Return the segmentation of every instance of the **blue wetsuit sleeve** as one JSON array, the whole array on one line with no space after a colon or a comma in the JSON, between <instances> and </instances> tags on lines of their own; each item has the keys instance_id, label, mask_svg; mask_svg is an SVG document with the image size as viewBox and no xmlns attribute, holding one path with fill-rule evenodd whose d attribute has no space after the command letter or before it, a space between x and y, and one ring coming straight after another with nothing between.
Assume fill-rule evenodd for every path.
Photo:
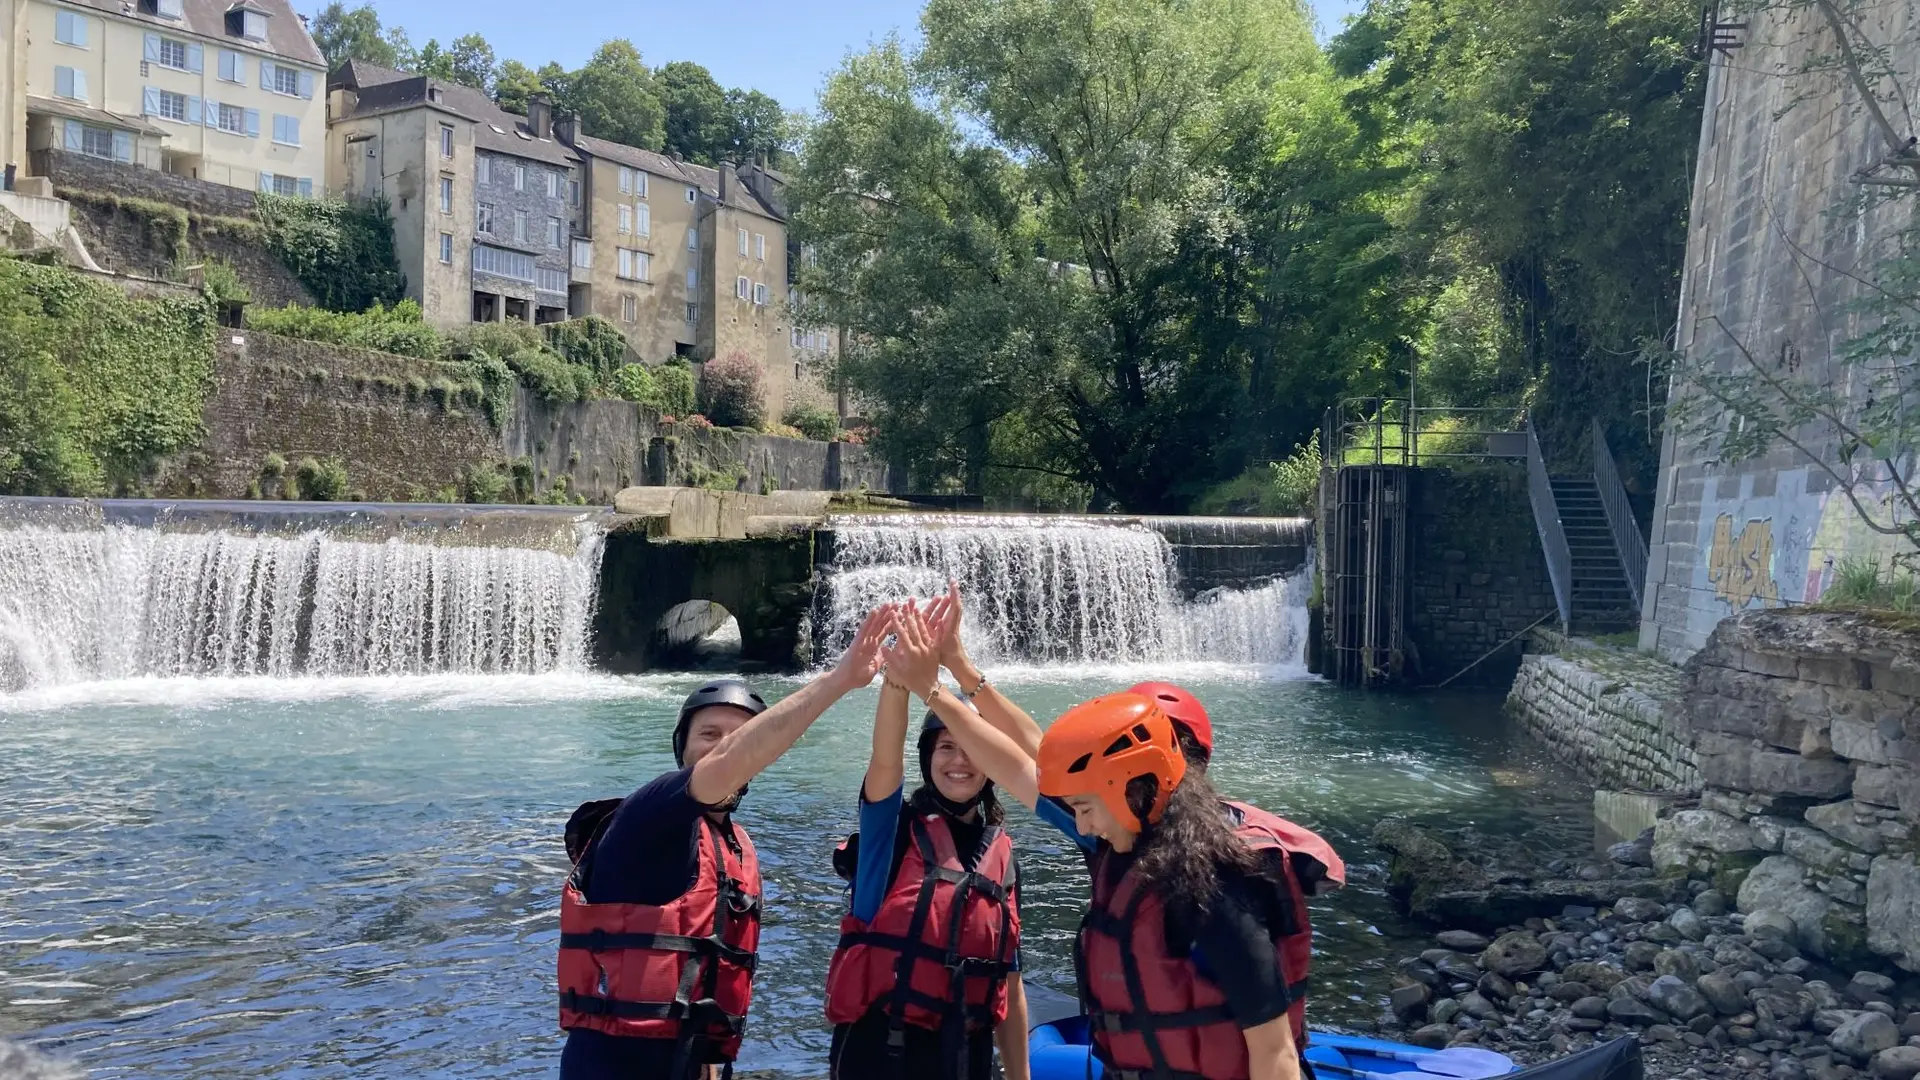
<instances>
[{"instance_id":1,"label":"blue wetsuit sleeve","mask_svg":"<svg viewBox=\"0 0 1920 1080\"><path fill-rule=\"evenodd\" d=\"M1042 796L1038 801L1035 809L1036 815L1044 822L1055 827L1083 850L1090 853L1095 849L1096 840L1078 833L1073 812L1057 799Z\"/></svg>"},{"instance_id":2,"label":"blue wetsuit sleeve","mask_svg":"<svg viewBox=\"0 0 1920 1080\"><path fill-rule=\"evenodd\" d=\"M870 922L877 913L888 889L898 825L903 802L903 786L877 802L868 802L863 795L860 802L858 824L860 838L851 904L851 914L863 923Z\"/></svg>"}]
</instances>

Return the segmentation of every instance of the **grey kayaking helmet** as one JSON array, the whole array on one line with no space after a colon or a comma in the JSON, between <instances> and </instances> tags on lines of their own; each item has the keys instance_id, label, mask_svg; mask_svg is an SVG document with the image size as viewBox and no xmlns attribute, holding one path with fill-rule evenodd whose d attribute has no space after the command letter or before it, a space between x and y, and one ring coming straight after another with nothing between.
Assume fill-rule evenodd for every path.
<instances>
[{"instance_id":1,"label":"grey kayaking helmet","mask_svg":"<svg viewBox=\"0 0 1920 1080\"><path fill-rule=\"evenodd\" d=\"M676 765L682 765L692 715L699 710L711 706L729 706L741 709L751 716L756 716L768 708L763 698L739 679L723 679L703 685L687 697L681 706L672 735L672 746Z\"/></svg>"}]
</instances>

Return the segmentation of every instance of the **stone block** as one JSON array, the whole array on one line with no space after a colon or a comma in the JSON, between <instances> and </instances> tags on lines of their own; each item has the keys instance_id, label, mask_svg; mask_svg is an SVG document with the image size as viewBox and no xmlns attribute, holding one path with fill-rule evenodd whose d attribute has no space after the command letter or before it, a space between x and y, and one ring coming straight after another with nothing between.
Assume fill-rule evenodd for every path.
<instances>
[{"instance_id":1,"label":"stone block","mask_svg":"<svg viewBox=\"0 0 1920 1080\"><path fill-rule=\"evenodd\" d=\"M1866 885L1865 915L1868 949L1890 959L1905 971L1920 971L1920 868L1912 855L1900 856L1883 856L1874 860Z\"/></svg>"},{"instance_id":2,"label":"stone block","mask_svg":"<svg viewBox=\"0 0 1920 1080\"><path fill-rule=\"evenodd\" d=\"M1797 825L1787 827L1783 832L1781 851L1808 867L1829 874L1844 871L1848 864L1849 850L1818 829Z\"/></svg>"},{"instance_id":3,"label":"stone block","mask_svg":"<svg viewBox=\"0 0 1920 1080\"><path fill-rule=\"evenodd\" d=\"M1857 770L1853 790L1856 799L1881 806L1902 810L1911 815L1920 815L1920 773L1901 765L1881 766L1863 765Z\"/></svg>"},{"instance_id":4,"label":"stone block","mask_svg":"<svg viewBox=\"0 0 1920 1080\"><path fill-rule=\"evenodd\" d=\"M1833 759L1812 759L1793 754L1764 750L1750 742L1710 733L1697 736L1696 749L1701 777L1709 785L1772 796L1832 799L1849 792L1852 781L1852 765Z\"/></svg>"},{"instance_id":5,"label":"stone block","mask_svg":"<svg viewBox=\"0 0 1920 1080\"><path fill-rule=\"evenodd\" d=\"M1812 807L1806 811L1805 818L1809 824L1841 842L1868 854L1878 854L1884 847L1883 839L1872 827L1860 824L1855 802L1851 799Z\"/></svg>"},{"instance_id":6,"label":"stone block","mask_svg":"<svg viewBox=\"0 0 1920 1080\"><path fill-rule=\"evenodd\" d=\"M1897 758L1895 743L1902 734L1896 725L1894 732L1888 732L1881 721L1853 716L1834 716L1831 734L1833 752L1838 756L1865 763L1884 766L1893 763Z\"/></svg>"},{"instance_id":7,"label":"stone block","mask_svg":"<svg viewBox=\"0 0 1920 1080\"><path fill-rule=\"evenodd\" d=\"M1806 866L1790 856L1776 855L1762 860L1746 877L1739 887L1737 901L1739 910L1746 913L1764 910L1780 912L1792 919L1798 931L1795 944L1815 956L1825 957L1827 944L1824 922L1834 903L1809 884Z\"/></svg>"}]
</instances>

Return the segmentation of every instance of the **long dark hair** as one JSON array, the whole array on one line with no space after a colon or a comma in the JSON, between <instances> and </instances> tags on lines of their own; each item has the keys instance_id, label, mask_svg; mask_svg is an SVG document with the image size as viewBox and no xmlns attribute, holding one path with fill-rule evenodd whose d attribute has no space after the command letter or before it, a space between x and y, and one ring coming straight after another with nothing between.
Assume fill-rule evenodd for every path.
<instances>
[{"instance_id":1,"label":"long dark hair","mask_svg":"<svg viewBox=\"0 0 1920 1080\"><path fill-rule=\"evenodd\" d=\"M1260 866L1252 850L1235 835L1222 811L1219 796L1201 770L1189 768L1180 784L1174 788L1162 820L1145 828L1136 841L1134 871L1170 905L1183 908L1197 917L1208 913L1223 872L1256 873ZM1158 778L1144 775L1129 781L1126 790L1127 803L1144 822L1158 792Z\"/></svg>"},{"instance_id":2,"label":"long dark hair","mask_svg":"<svg viewBox=\"0 0 1920 1080\"><path fill-rule=\"evenodd\" d=\"M950 814L948 808L942 805L942 801L933 785L923 783L912 792L908 800L908 809L917 815L923 815L937 813ZM997 826L1004 823L1005 813L997 799L994 786L989 782L982 791L977 804L980 812L980 820L987 826Z\"/></svg>"}]
</instances>

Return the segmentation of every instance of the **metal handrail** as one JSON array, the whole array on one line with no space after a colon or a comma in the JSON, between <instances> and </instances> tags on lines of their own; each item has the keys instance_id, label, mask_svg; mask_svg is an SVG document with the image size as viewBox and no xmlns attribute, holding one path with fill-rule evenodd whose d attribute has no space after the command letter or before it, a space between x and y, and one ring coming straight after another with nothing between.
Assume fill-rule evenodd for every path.
<instances>
[{"instance_id":1,"label":"metal handrail","mask_svg":"<svg viewBox=\"0 0 1920 1080\"><path fill-rule=\"evenodd\" d=\"M1531 507L1545 556L1563 631L1570 628L1572 573L1571 556L1553 492L1551 481L1536 433L1530 421L1526 425L1528 457L1528 482Z\"/></svg>"},{"instance_id":2,"label":"metal handrail","mask_svg":"<svg viewBox=\"0 0 1920 1080\"><path fill-rule=\"evenodd\" d=\"M1389 464L1418 465L1422 459L1482 459L1507 456L1492 449L1491 437L1519 435L1524 428L1515 420L1517 410L1506 407L1416 407L1409 398L1357 397L1342 400L1338 405L1327 409L1323 426L1322 453L1330 464ZM1445 439L1486 440L1486 448L1464 452L1421 449L1420 442ZM1422 431L1422 422L1436 417L1457 417L1472 425L1448 431ZM1370 456L1372 461L1348 459L1355 452L1363 459ZM1363 436L1350 442L1349 437L1356 434Z\"/></svg>"},{"instance_id":3,"label":"metal handrail","mask_svg":"<svg viewBox=\"0 0 1920 1080\"><path fill-rule=\"evenodd\" d=\"M1600 423L1596 419L1591 422L1591 435L1595 482L1610 528L1618 556L1636 611L1640 608L1648 558L1646 542L1639 529L1629 500Z\"/></svg>"}]
</instances>

